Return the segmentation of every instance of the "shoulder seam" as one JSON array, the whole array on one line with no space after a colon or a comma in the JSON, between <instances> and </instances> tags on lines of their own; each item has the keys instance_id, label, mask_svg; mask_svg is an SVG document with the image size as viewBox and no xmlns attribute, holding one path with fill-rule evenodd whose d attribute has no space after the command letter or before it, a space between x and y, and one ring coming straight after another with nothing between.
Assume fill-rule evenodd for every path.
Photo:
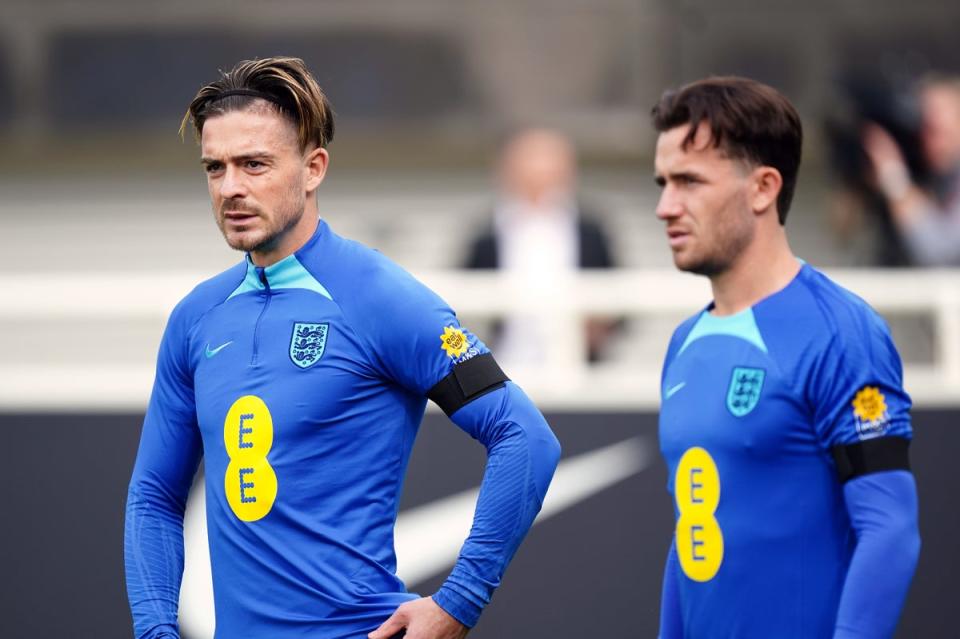
<instances>
[{"instance_id":1,"label":"shoulder seam","mask_svg":"<svg viewBox=\"0 0 960 639\"><path fill-rule=\"evenodd\" d=\"M184 336L184 347L189 340L189 336L207 315L230 299L228 292L227 297L214 303L198 314L186 328ZM223 272L198 284L181 300L181 304L187 301L197 290L201 286L227 273L237 266L236 265ZM188 351L185 358L188 365L190 360ZM244 278L247 272L245 268L243 274Z\"/></svg>"},{"instance_id":2,"label":"shoulder seam","mask_svg":"<svg viewBox=\"0 0 960 639\"><path fill-rule=\"evenodd\" d=\"M678 351L682 342L691 331L696 322L697 318L703 313L703 308L700 311L684 319L674 330L668 343L668 347L664 357L664 361L661 375L665 374L667 367L676 359ZM685 328L688 324L690 325L681 337L680 333L681 329Z\"/></svg>"},{"instance_id":3,"label":"shoulder seam","mask_svg":"<svg viewBox=\"0 0 960 639\"><path fill-rule=\"evenodd\" d=\"M818 309L829 329L830 337L827 347L838 347L842 349L844 358L846 355L847 345L843 335L839 328L836 317L821 295L804 277L801 281L815 301ZM866 339L868 360L871 365L875 364L874 347L872 340ZM858 308L855 313L858 324L864 329L864 334L868 332L868 327L864 325L864 313ZM827 280L832 284L844 292L855 297L854 293L847 291L831 280Z\"/></svg>"},{"instance_id":4,"label":"shoulder seam","mask_svg":"<svg viewBox=\"0 0 960 639\"><path fill-rule=\"evenodd\" d=\"M378 370L377 366L371 360L371 353L376 352L374 345L366 335L355 328L355 323L352 313L348 312L346 306L341 302L349 296L343 296L337 294L329 301L336 305L345 320L345 327L363 346L363 353L366 365L371 372L382 378L385 377ZM307 263L308 260L304 260L300 263L308 273L327 290L330 290L320 279ZM345 242L357 245L363 248L368 248L359 243L349 239L343 238Z\"/></svg>"}]
</instances>

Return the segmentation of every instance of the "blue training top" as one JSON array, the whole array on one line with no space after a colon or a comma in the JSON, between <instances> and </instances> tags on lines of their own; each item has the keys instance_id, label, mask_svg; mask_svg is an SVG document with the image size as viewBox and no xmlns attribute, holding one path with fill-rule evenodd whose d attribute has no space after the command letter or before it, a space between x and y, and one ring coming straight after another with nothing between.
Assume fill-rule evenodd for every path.
<instances>
[{"instance_id":1,"label":"blue training top","mask_svg":"<svg viewBox=\"0 0 960 639\"><path fill-rule=\"evenodd\" d=\"M174 310L161 343L156 378L128 496L125 555L129 596L137 638L176 633L177 602L182 570L182 520L187 494L202 455L205 461L207 515L216 611L217 637L364 637L413 596L396 576L393 532L406 465L424 412L427 392L460 364L489 351L481 341L460 326L454 314L441 299L381 254L340 237L321 220L315 234L300 251L264 269L247 261L198 286ZM450 578L433 598L464 624L472 627L540 506L560 453L558 445L542 417L517 387L509 382L457 410L451 418L487 447L489 459L475 525Z\"/></svg>"},{"instance_id":2,"label":"blue training top","mask_svg":"<svg viewBox=\"0 0 960 639\"><path fill-rule=\"evenodd\" d=\"M684 636L700 638L771 637L783 639L833 636L839 601L856 541L831 449L881 437L911 438L910 399L902 388L902 366L885 322L864 302L805 263L789 286L733 316L716 317L707 309L684 322L673 335L664 364L659 442L669 470L668 490L674 495L677 515L675 542L679 568L678 592Z\"/></svg>"}]
</instances>

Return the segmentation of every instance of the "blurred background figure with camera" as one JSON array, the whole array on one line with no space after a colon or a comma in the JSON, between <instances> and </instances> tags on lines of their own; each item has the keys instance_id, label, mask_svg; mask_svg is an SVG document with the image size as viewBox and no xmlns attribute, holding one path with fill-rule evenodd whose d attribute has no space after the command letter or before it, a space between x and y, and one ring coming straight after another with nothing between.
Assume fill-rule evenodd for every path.
<instances>
[{"instance_id":1,"label":"blurred background figure with camera","mask_svg":"<svg viewBox=\"0 0 960 639\"><path fill-rule=\"evenodd\" d=\"M837 184L832 200L834 228L854 262L878 266L951 266L960 264L960 77L928 75L917 82L916 76L848 71L838 82L838 97L825 124L830 162L830 173Z\"/></svg>"},{"instance_id":2,"label":"blurred background figure with camera","mask_svg":"<svg viewBox=\"0 0 960 639\"><path fill-rule=\"evenodd\" d=\"M960 77L933 77L922 82L917 92L920 119L919 136L920 155L927 168L927 178L921 182L912 175L903 153L894 138L883 127L871 123L864 127L863 142L878 190L885 200L911 264L925 266L960 266Z\"/></svg>"}]
</instances>

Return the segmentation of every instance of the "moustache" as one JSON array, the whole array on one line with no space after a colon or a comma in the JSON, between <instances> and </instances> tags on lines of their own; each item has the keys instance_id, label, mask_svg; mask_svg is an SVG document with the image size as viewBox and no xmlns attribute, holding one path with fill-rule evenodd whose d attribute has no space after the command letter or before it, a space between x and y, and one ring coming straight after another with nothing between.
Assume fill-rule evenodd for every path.
<instances>
[{"instance_id":1,"label":"moustache","mask_svg":"<svg viewBox=\"0 0 960 639\"><path fill-rule=\"evenodd\" d=\"M221 205L219 212L221 217L225 216L227 211L241 212L259 215L260 211L259 208L250 205L242 201L236 200L225 200Z\"/></svg>"}]
</instances>

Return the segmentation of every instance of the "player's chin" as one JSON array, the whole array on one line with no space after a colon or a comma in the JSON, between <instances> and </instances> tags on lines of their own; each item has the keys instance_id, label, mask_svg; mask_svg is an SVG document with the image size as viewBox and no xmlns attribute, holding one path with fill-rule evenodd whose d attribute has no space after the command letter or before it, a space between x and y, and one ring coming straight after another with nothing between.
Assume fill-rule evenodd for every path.
<instances>
[{"instance_id":1,"label":"player's chin","mask_svg":"<svg viewBox=\"0 0 960 639\"><path fill-rule=\"evenodd\" d=\"M686 254L674 252L674 264L678 270L698 275L704 275L708 276L715 275L720 270L714 262L701 256Z\"/></svg>"},{"instance_id":2,"label":"player's chin","mask_svg":"<svg viewBox=\"0 0 960 639\"><path fill-rule=\"evenodd\" d=\"M255 230L246 230L240 231L227 228L223 232L225 239L229 247L235 250L249 252L256 249L264 243L265 235L263 232Z\"/></svg>"},{"instance_id":3,"label":"player's chin","mask_svg":"<svg viewBox=\"0 0 960 639\"><path fill-rule=\"evenodd\" d=\"M673 251L673 261L676 268L682 271L691 271L695 272L700 260L688 250L684 250L683 248L675 248Z\"/></svg>"}]
</instances>

